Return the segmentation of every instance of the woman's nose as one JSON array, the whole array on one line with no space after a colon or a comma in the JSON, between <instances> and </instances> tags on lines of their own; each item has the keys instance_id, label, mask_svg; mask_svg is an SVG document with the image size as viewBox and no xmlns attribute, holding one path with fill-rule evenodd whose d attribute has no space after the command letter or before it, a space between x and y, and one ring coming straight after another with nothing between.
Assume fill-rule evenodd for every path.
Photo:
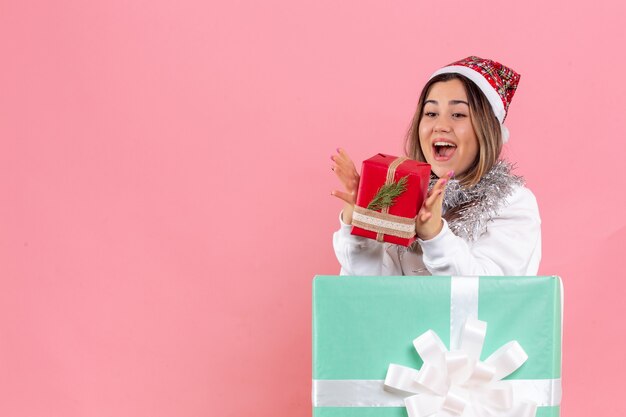
<instances>
[{"instance_id":1,"label":"woman's nose","mask_svg":"<svg viewBox=\"0 0 626 417\"><path fill-rule=\"evenodd\" d=\"M435 124L434 131L437 132L450 132L451 128L450 125L444 122L440 119L441 120L438 120L436 126Z\"/></svg>"}]
</instances>

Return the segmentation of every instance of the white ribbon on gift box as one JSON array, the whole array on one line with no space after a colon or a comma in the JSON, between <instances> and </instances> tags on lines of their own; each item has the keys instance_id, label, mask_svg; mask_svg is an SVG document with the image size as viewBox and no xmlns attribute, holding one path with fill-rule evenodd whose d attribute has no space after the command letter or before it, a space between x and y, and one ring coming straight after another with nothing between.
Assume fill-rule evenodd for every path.
<instances>
[{"instance_id":1,"label":"white ribbon on gift box","mask_svg":"<svg viewBox=\"0 0 626 417\"><path fill-rule=\"evenodd\" d=\"M486 325L478 320L478 277L452 277L451 290L451 317L450 344L452 351L448 352L438 336L429 330L413 342L425 365L419 371L398 365L391 365L386 380L386 389L393 392L384 391L385 381L379 380L313 380L313 406L318 407L401 407L406 405L410 417L433 416L505 416L510 417L533 416L537 406L555 406L561 403L561 379L513 380L499 381L519 367L526 359L526 355L517 342L508 342L483 362L479 361ZM513 398L524 399L513 404Z\"/></svg>"},{"instance_id":2,"label":"white ribbon on gift box","mask_svg":"<svg viewBox=\"0 0 626 417\"><path fill-rule=\"evenodd\" d=\"M384 384L385 390L403 395L409 395L404 401L409 417L445 416L486 417L496 416L525 417L535 417L537 405L532 401L515 401L512 385L502 379L518 369L529 358L517 341L508 342L487 358L484 362L480 361L487 326L486 322L468 318L463 328L459 350L448 351L443 343L434 331L428 330L413 341L414 347L424 361L423 366L418 370L390 363Z\"/></svg>"}]
</instances>

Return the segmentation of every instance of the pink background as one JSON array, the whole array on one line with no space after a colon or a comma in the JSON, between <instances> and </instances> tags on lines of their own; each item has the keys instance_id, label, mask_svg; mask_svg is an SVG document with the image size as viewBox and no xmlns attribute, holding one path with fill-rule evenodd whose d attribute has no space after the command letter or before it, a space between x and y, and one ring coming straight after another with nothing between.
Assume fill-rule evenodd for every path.
<instances>
[{"instance_id":1,"label":"pink background","mask_svg":"<svg viewBox=\"0 0 626 417\"><path fill-rule=\"evenodd\" d=\"M543 219L544 253L540 274L562 274L566 290L563 416L623 415L622 375L626 374L624 308L624 250L626 238L624 166L625 112L623 2L512 2L250 1L214 2L184 0L73 2L3 1L0 8L0 416L297 416L310 414L310 288L313 275L339 272L330 243L341 204L328 193L336 186L328 157L338 145L346 148L357 162L377 152L398 153L421 86L435 68L471 54L496 58L523 74L508 120L512 140L505 150L538 198Z\"/></svg>"}]
</instances>

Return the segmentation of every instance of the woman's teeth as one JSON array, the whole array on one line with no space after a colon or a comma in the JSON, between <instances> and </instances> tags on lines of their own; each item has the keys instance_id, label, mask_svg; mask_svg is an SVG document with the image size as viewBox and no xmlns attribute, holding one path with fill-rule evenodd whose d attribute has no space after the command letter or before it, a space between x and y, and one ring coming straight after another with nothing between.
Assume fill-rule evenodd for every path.
<instances>
[{"instance_id":1,"label":"woman's teeth","mask_svg":"<svg viewBox=\"0 0 626 417\"><path fill-rule=\"evenodd\" d=\"M445 157L446 156L451 156L451 155L456 147L457 146L453 144L448 142L436 142L434 143L435 151L436 155L439 156Z\"/></svg>"}]
</instances>

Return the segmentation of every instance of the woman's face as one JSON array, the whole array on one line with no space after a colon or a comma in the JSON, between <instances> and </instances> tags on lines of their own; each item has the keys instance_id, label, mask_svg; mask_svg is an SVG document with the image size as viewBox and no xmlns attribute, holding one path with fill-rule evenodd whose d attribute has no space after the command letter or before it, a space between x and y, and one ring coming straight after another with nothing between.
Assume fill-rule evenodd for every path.
<instances>
[{"instance_id":1,"label":"woman's face","mask_svg":"<svg viewBox=\"0 0 626 417\"><path fill-rule=\"evenodd\" d=\"M421 148L426 160L431 166L433 171L438 177L442 177L452 169L456 175L462 174L471 167L478 154L479 146L470 115L467 95L461 81L456 79L433 84L426 99L419 127L419 139Z\"/></svg>"}]
</instances>

